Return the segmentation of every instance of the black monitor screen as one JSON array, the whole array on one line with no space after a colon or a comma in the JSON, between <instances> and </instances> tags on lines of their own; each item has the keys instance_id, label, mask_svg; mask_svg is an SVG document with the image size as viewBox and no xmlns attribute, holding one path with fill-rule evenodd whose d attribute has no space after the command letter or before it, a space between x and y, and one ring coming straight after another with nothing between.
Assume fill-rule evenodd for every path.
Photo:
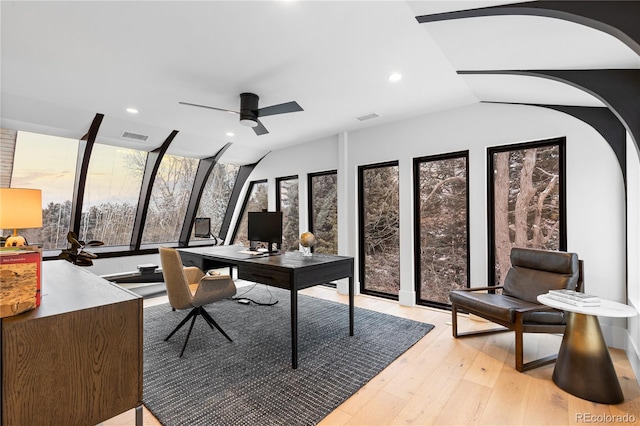
<instances>
[{"instance_id":1,"label":"black monitor screen","mask_svg":"<svg viewBox=\"0 0 640 426\"><path fill-rule=\"evenodd\" d=\"M210 238L210 218L196 218L195 220L194 233L195 237L202 238Z\"/></svg>"},{"instance_id":2,"label":"black monitor screen","mask_svg":"<svg viewBox=\"0 0 640 426\"><path fill-rule=\"evenodd\" d=\"M248 234L247 236L249 241L253 241L269 243L269 251L272 251L272 243L282 244L283 212L248 212Z\"/></svg>"}]
</instances>

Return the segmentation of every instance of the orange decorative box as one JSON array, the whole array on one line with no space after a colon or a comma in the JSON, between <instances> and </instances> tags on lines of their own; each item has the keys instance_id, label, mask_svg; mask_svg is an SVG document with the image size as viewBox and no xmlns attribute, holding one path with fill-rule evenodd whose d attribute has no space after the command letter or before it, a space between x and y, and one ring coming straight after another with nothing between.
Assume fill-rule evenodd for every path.
<instances>
[{"instance_id":1,"label":"orange decorative box","mask_svg":"<svg viewBox=\"0 0 640 426\"><path fill-rule=\"evenodd\" d=\"M39 248L26 246L17 248L0 248L0 317L6 317L16 315L35 308L40 305L41 277L41 252Z\"/></svg>"}]
</instances>

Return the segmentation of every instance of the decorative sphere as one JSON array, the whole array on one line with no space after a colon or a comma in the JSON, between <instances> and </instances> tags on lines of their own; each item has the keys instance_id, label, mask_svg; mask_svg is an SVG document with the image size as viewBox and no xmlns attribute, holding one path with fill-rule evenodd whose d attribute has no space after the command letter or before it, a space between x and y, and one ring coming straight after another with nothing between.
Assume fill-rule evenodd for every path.
<instances>
[{"instance_id":1,"label":"decorative sphere","mask_svg":"<svg viewBox=\"0 0 640 426\"><path fill-rule=\"evenodd\" d=\"M314 235L310 232L305 232L300 235L300 244L304 247L309 248L316 244L317 241Z\"/></svg>"}]
</instances>

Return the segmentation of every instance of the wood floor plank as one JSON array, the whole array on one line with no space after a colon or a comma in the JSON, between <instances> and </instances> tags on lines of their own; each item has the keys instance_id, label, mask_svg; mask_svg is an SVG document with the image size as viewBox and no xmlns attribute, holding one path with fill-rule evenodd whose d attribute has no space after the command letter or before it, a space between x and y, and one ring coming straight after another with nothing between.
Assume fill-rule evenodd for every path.
<instances>
[{"instance_id":1,"label":"wood floor plank","mask_svg":"<svg viewBox=\"0 0 640 426\"><path fill-rule=\"evenodd\" d=\"M477 384L492 388L494 386L506 359L509 354L510 343L513 338L510 334L504 333L491 335L486 337L485 343L481 349L466 375L464 379Z\"/></svg>"},{"instance_id":2,"label":"wood floor plank","mask_svg":"<svg viewBox=\"0 0 640 426\"><path fill-rule=\"evenodd\" d=\"M505 364L501 370L494 387L492 388L491 396L481 420L480 424L487 425L518 425L524 423L531 378L525 374L519 372L510 366Z\"/></svg>"},{"instance_id":3,"label":"wood floor plank","mask_svg":"<svg viewBox=\"0 0 640 426\"><path fill-rule=\"evenodd\" d=\"M362 407L345 425L350 425L361 426L366 425L389 424L397 414L404 406L406 402L405 400L382 390L373 395Z\"/></svg>"},{"instance_id":4,"label":"wood floor plank","mask_svg":"<svg viewBox=\"0 0 640 426\"><path fill-rule=\"evenodd\" d=\"M441 414L445 405L457 388L466 370L465 368L461 368L460 364L455 362L451 363L443 362L426 379L424 383L407 402L390 424L395 425L429 425L434 424L435 419Z\"/></svg>"},{"instance_id":5,"label":"wood floor plank","mask_svg":"<svg viewBox=\"0 0 640 426\"><path fill-rule=\"evenodd\" d=\"M490 394L490 388L462 379L458 384L454 391L441 409L439 414L434 421L434 424L443 425L478 425L486 408Z\"/></svg>"}]
</instances>

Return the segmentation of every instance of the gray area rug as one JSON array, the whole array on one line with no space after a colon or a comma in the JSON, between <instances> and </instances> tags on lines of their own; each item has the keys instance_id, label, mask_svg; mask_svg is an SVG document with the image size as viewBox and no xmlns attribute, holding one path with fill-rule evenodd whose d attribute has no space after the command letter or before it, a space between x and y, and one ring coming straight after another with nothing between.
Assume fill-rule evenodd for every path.
<instances>
[{"instance_id":1,"label":"gray area rug","mask_svg":"<svg viewBox=\"0 0 640 426\"><path fill-rule=\"evenodd\" d=\"M210 329L202 318L197 319L183 357L178 358L188 327L188 323L167 342L163 340L189 311L172 311L168 304L144 308L144 378L143 403L164 425L311 425L316 424L431 330L434 326L356 307L354 336L348 335L348 306L299 294L299 367L295 370L291 368L289 292L259 285L244 296L260 302L279 301L274 306L244 305L226 299L208 306L208 312L234 341L229 343L217 330Z\"/></svg>"}]
</instances>

